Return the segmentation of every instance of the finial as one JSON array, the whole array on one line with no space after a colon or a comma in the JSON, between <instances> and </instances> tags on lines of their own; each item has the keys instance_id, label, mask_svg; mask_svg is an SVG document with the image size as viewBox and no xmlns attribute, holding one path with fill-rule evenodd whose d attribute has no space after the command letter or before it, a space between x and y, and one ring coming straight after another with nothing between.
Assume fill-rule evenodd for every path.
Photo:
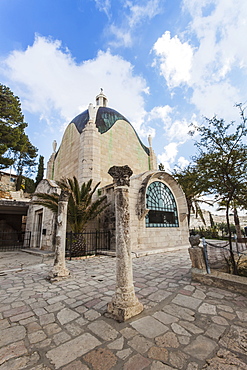
<instances>
[{"instance_id":1,"label":"finial","mask_svg":"<svg viewBox=\"0 0 247 370\"><path fill-rule=\"evenodd\" d=\"M150 134L148 137L149 146L151 149L152 145L152 137Z\"/></svg>"},{"instance_id":2,"label":"finial","mask_svg":"<svg viewBox=\"0 0 247 370\"><path fill-rule=\"evenodd\" d=\"M53 147L53 152L55 153L56 152L57 144L56 140L54 140L52 145Z\"/></svg>"},{"instance_id":3,"label":"finial","mask_svg":"<svg viewBox=\"0 0 247 370\"><path fill-rule=\"evenodd\" d=\"M105 107L107 106L108 99L107 98L103 92L103 88L100 88L100 92L96 97L96 106Z\"/></svg>"}]
</instances>

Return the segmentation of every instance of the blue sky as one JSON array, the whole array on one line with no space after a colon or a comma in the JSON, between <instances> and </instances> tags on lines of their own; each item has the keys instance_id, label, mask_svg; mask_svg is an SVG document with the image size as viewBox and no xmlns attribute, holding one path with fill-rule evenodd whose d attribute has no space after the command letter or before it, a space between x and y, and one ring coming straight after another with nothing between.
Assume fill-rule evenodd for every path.
<instances>
[{"instance_id":1,"label":"blue sky","mask_svg":"<svg viewBox=\"0 0 247 370\"><path fill-rule=\"evenodd\" d=\"M109 99L109 106L117 110L129 119L139 134L144 144L148 145L147 137L150 133L153 137L153 147L158 157L158 162L162 162L168 171L177 165L182 166L186 165L195 151L192 138L187 134L190 122L201 124L203 116L211 117L216 114L228 121L240 119L234 104L247 102L247 55L246 51L247 19L247 2L243 0L26 0L0 0L0 82L10 87L14 93L20 97L23 112L28 126L27 133L32 143L39 148L39 155L44 155L47 162L52 151L52 143L55 139L59 145L65 128L76 115L85 110L102 88Z\"/></svg>"}]
</instances>

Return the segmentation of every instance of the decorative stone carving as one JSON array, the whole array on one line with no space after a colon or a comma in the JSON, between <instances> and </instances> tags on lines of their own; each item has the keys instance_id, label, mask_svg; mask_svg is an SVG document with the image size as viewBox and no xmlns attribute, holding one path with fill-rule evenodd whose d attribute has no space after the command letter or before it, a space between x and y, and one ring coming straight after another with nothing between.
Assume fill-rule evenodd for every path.
<instances>
[{"instance_id":1,"label":"decorative stone carving","mask_svg":"<svg viewBox=\"0 0 247 370\"><path fill-rule=\"evenodd\" d=\"M124 165L126 166L114 166L109 169L108 173L112 176L114 181L117 186L129 186L130 184L130 178L133 173L133 172L128 165Z\"/></svg>"},{"instance_id":2,"label":"decorative stone carving","mask_svg":"<svg viewBox=\"0 0 247 370\"><path fill-rule=\"evenodd\" d=\"M116 231L116 287L115 294L110 303L108 303L108 311L115 320L122 322L138 314L143 311L143 305L138 300L135 294L133 282L132 262L130 236L130 225L129 202L129 194L128 190L129 182L129 178L133 171L127 166L119 167L115 166L110 168L109 173L114 179L117 185L114 190L115 194Z\"/></svg>"},{"instance_id":3,"label":"decorative stone carving","mask_svg":"<svg viewBox=\"0 0 247 370\"><path fill-rule=\"evenodd\" d=\"M63 190L62 189L59 199L58 205L57 224L56 240L55 253L54 264L52 269L49 274L48 278L51 282L61 280L71 275L69 271L65 265L65 251L66 237L67 215L67 209L68 205L69 193Z\"/></svg>"},{"instance_id":4,"label":"decorative stone carving","mask_svg":"<svg viewBox=\"0 0 247 370\"><path fill-rule=\"evenodd\" d=\"M92 103L90 103L88 108L89 118L90 121L95 122L96 114L96 110Z\"/></svg>"},{"instance_id":5,"label":"decorative stone carving","mask_svg":"<svg viewBox=\"0 0 247 370\"><path fill-rule=\"evenodd\" d=\"M191 245L191 247L198 247L200 243L200 235L198 234L196 235L192 235L189 237L189 241Z\"/></svg>"}]
</instances>

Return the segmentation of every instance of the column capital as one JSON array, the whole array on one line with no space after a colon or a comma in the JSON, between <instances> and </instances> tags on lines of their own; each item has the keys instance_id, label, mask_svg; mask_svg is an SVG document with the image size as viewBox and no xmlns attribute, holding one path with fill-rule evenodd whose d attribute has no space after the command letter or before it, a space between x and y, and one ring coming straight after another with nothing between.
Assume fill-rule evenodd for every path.
<instances>
[{"instance_id":1,"label":"column capital","mask_svg":"<svg viewBox=\"0 0 247 370\"><path fill-rule=\"evenodd\" d=\"M117 186L129 186L130 184L130 178L133 173L133 172L129 166L127 165L123 166L112 166L109 170L108 172L111 177L113 178L114 182Z\"/></svg>"}]
</instances>

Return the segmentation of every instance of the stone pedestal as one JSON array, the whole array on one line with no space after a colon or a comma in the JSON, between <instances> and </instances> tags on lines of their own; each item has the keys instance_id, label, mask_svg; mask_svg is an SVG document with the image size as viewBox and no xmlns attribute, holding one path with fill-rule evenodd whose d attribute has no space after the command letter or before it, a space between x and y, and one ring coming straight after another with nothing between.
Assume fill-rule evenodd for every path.
<instances>
[{"instance_id":1,"label":"stone pedestal","mask_svg":"<svg viewBox=\"0 0 247 370\"><path fill-rule=\"evenodd\" d=\"M203 250L203 249L204 248L196 246L198 247L192 247L188 249L189 251L190 257L192 264L192 268L194 268L206 271L206 267L204 255Z\"/></svg>"},{"instance_id":2,"label":"stone pedestal","mask_svg":"<svg viewBox=\"0 0 247 370\"><path fill-rule=\"evenodd\" d=\"M110 168L109 173L113 178L116 186L114 190L115 194L116 232L116 290L111 302L108 305L108 311L115 320L122 322L138 314L143 311L143 306L139 301L135 294L133 282L132 259L131 255L130 232L129 198L128 185L129 187L129 179L132 174L131 169L127 166L122 166L120 167L114 166Z\"/></svg>"},{"instance_id":3,"label":"stone pedestal","mask_svg":"<svg viewBox=\"0 0 247 370\"><path fill-rule=\"evenodd\" d=\"M54 264L52 269L49 274L48 279L51 281L58 281L67 278L70 274L69 270L65 267L65 254L66 236L67 216L67 212L69 193L62 191L59 200L58 204L57 225L56 240L55 253Z\"/></svg>"}]
</instances>

